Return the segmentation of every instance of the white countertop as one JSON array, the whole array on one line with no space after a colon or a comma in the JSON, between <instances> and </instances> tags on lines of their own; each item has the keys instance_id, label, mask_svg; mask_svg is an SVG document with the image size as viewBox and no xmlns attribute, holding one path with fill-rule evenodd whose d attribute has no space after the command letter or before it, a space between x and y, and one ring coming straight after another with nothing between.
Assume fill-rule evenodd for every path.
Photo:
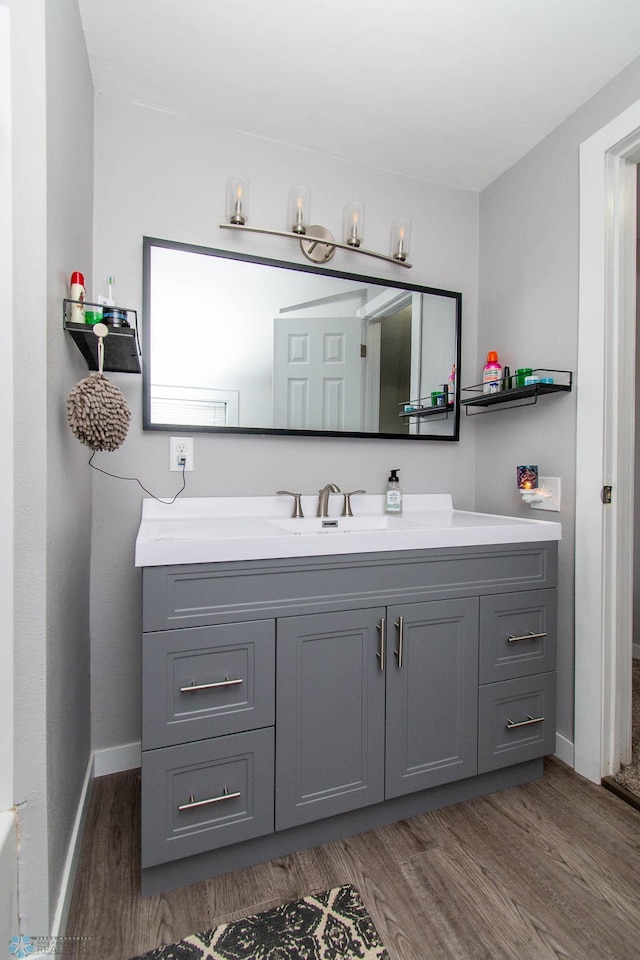
<instances>
[{"instance_id":1,"label":"white countertop","mask_svg":"<svg viewBox=\"0 0 640 960\"><path fill-rule=\"evenodd\" d=\"M302 497L305 519L291 519L293 498L282 496L178 499L171 506L149 498L143 500L141 522L136 540L135 566L150 566L388 551L493 544L537 542L561 539L561 524L556 522L455 510L449 494L404 494L402 517L389 517L384 514L384 498L381 494L352 496L353 519L339 517L343 498L337 493L330 498L329 518L315 518L317 496Z\"/></svg>"}]
</instances>

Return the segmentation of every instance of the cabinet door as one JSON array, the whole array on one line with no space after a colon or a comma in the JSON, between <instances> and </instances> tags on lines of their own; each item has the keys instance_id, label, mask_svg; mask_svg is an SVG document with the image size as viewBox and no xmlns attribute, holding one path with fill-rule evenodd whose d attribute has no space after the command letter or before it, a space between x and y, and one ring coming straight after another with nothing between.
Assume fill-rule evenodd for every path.
<instances>
[{"instance_id":1,"label":"cabinet door","mask_svg":"<svg viewBox=\"0 0 640 960\"><path fill-rule=\"evenodd\" d=\"M380 667L381 624L384 617L384 608L284 618L277 622L276 796L276 829L283 829L338 814L381 801L384 796L384 673Z\"/></svg>"},{"instance_id":2,"label":"cabinet door","mask_svg":"<svg viewBox=\"0 0 640 960\"><path fill-rule=\"evenodd\" d=\"M395 797L474 775L477 771L478 633L479 607L477 597L397 606L388 609L388 636L390 653L387 658L386 773L386 798Z\"/></svg>"}]
</instances>

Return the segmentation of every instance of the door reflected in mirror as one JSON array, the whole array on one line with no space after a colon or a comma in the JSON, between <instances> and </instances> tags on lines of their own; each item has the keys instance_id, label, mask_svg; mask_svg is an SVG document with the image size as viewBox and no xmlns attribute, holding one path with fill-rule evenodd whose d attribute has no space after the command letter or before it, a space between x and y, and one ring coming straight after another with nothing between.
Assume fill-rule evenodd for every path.
<instances>
[{"instance_id":1,"label":"door reflected in mirror","mask_svg":"<svg viewBox=\"0 0 640 960\"><path fill-rule=\"evenodd\" d=\"M358 436L457 441L459 433L459 397L451 387L460 357L461 295L457 293L261 258L145 237L143 272L144 428L239 433Z\"/></svg>"}]
</instances>

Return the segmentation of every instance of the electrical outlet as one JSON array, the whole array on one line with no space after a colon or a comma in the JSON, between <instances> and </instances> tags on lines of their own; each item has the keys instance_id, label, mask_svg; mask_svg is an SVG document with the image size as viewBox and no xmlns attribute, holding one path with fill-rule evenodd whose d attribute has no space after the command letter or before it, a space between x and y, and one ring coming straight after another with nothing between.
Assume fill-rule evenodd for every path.
<instances>
[{"instance_id":1,"label":"electrical outlet","mask_svg":"<svg viewBox=\"0 0 640 960\"><path fill-rule=\"evenodd\" d=\"M185 458L186 462L184 467L185 471L192 471L194 468L194 449L192 437L172 437L170 439L170 448L169 452L170 458L170 465L169 469L172 471L183 471L182 458Z\"/></svg>"},{"instance_id":2,"label":"electrical outlet","mask_svg":"<svg viewBox=\"0 0 640 960\"><path fill-rule=\"evenodd\" d=\"M532 509L542 510L556 512L560 512L561 492L561 482L560 478L544 477L540 476L538 482L538 489L542 492L544 499L539 502L534 502L530 504Z\"/></svg>"}]
</instances>

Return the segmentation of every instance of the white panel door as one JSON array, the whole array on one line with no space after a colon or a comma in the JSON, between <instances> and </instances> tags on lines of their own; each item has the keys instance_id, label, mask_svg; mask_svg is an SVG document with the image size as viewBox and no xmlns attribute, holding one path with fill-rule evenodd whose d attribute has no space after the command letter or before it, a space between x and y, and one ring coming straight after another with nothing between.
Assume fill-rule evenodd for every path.
<instances>
[{"instance_id":1,"label":"white panel door","mask_svg":"<svg viewBox=\"0 0 640 960\"><path fill-rule=\"evenodd\" d=\"M362 360L360 354L360 320L356 318L279 318L274 319L274 386L273 391L274 415L273 428L336 431L361 431L361 400Z\"/></svg>"}]
</instances>

